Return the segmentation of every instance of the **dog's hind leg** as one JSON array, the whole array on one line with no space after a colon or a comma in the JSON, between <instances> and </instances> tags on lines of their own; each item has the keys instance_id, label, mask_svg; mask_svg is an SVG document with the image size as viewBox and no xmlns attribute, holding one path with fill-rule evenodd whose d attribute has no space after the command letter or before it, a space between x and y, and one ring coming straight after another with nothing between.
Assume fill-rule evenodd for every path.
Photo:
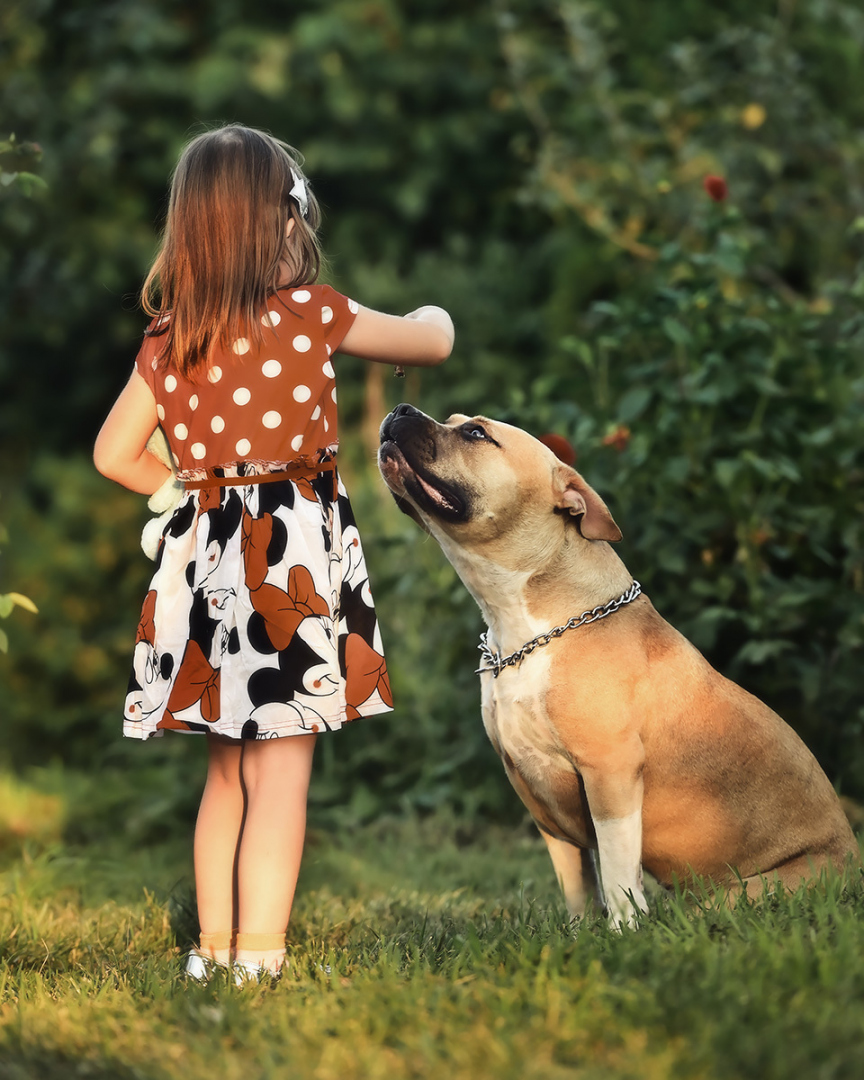
<instances>
[{"instance_id":1,"label":"dog's hind leg","mask_svg":"<svg viewBox=\"0 0 864 1080\"><path fill-rule=\"evenodd\" d=\"M811 852L795 856L762 874L755 874L741 880L749 897L753 899L758 899L779 889L794 892L804 883L812 885L819 881L821 877L833 877L842 872L844 864L841 854L833 857L827 852Z\"/></svg>"},{"instance_id":2,"label":"dog's hind leg","mask_svg":"<svg viewBox=\"0 0 864 1080\"><path fill-rule=\"evenodd\" d=\"M539 829L545 842L571 918L579 918L584 915L589 904L596 903L599 910L603 909L604 903L593 852L552 836L544 830Z\"/></svg>"}]
</instances>

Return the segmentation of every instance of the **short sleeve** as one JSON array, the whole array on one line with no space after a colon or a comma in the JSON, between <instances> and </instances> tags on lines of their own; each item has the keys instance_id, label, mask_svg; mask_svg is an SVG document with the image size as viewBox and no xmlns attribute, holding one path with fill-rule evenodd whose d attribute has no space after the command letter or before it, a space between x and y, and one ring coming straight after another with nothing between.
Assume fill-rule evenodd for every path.
<instances>
[{"instance_id":1,"label":"short sleeve","mask_svg":"<svg viewBox=\"0 0 864 1080\"><path fill-rule=\"evenodd\" d=\"M321 315L324 331L324 341L330 353L335 353L345 337L354 321L359 310L359 304L339 293L330 286L324 285L321 289Z\"/></svg>"},{"instance_id":2,"label":"short sleeve","mask_svg":"<svg viewBox=\"0 0 864 1080\"><path fill-rule=\"evenodd\" d=\"M155 395L155 380L156 358L163 340L160 336L150 336L145 334L142 344L135 361L135 369L144 380Z\"/></svg>"}]
</instances>

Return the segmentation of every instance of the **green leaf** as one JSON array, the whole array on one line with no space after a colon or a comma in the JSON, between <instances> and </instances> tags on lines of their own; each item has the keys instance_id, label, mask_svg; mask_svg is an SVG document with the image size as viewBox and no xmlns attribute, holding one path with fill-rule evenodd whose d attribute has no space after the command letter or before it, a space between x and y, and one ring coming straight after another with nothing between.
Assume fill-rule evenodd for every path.
<instances>
[{"instance_id":1,"label":"green leaf","mask_svg":"<svg viewBox=\"0 0 864 1080\"><path fill-rule=\"evenodd\" d=\"M789 459L785 458L779 458L774 463L777 471L780 476L797 483L801 481L801 474L795 463Z\"/></svg>"},{"instance_id":2,"label":"green leaf","mask_svg":"<svg viewBox=\"0 0 864 1080\"><path fill-rule=\"evenodd\" d=\"M811 432L803 432L800 436L800 441L805 444L816 447L821 447L830 445L836 437L837 434L833 425L828 425L815 430Z\"/></svg>"},{"instance_id":3,"label":"green leaf","mask_svg":"<svg viewBox=\"0 0 864 1080\"><path fill-rule=\"evenodd\" d=\"M593 369L595 365L594 356L590 344L582 339L572 336L568 336L562 340L561 345L570 354L576 356L589 371Z\"/></svg>"},{"instance_id":4,"label":"green leaf","mask_svg":"<svg viewBox=\"0 0 864 1080\"><path fill-rule=\"evenodd\" d=\"M692 335L687 327L677 320L668 316L662 320L662 327L667 336L677 345L686 346L692 344Z\"/></svg>"},{"instance_id":5,"label":"green leaf","mask_svg":"<svg viewBox=\"0 0 864 1080\"><path fill-rule=\"evenodd\" d=\"M714 462L714 473L718 481L723 488L731 488L735 481L741 469L741 461L738 459L719 459Z\"/></svg>"},{"instance_id":6,"label":"green leaf","mask_svg":"<svg viewBox=\"0 0 864 1080\"><path fill-rule=\"evenodd\" d=\"M751 377L752 384L762 393L767 396L777 397L786 395L788 391L771 377L757 374Z\"/></svg>"},{"instance_id":7,"label":"green leaf","mask_svg":"<svg viewBox=\"0 0 864 1080\"><path fill-rule=\"evenodd\" d=\"M48 190L48 183L41 177L36 174L25 171L17 173L18 181L30 189Z\"/></svg>"},{"instance_id":8,"label":"green leaf","mask_svg":"<svg viewBox=\"0 0 864 1080\"><path fill-rule=\"evenodd\" d=\"M4 653L8 653L8 637L4 631L0 628L0 652Z\"/></svg>"},{"instance_id":9,"label":"green leaf","mask_svg":"<svg viewBox=\"0 0 864 1080\"><path fill-rule=\"evenodd\" d=\"M668 459L663 470L663 474L668 481L675 484L680 484L684 482L690 474L693 463L689 457L683 455L679 455Z\"/></svg>"},{"instance_id":10,"label":"green leaf","mask_svg":"<svg viewBox=\"0 0 864 1080\"><path fill-rule=\"evenodd\" d=\"M759 665L770 659L790 650L794 647L790 641L783 639L756 640L748 642L738 653L736 659L741 662Z\"/></svg>"},{"instance_id":11,"label":"green leaf","mask_svg":"<svg viewBox=\"0 0 864 1080\"><path fill-rule=\"evenodd\" d=\"M11 595L0 595L0 618L7 618L11 613L15 605Z\"/></svg>"},{"instance_id":12,"label":"green leaf","mask_svg":"<svg viewBox=\"0 0 864 1080\"><path fill-rule=\"evenodd\" d=\"M619 419L624 423L636 420L644 412L652 397L651 390L643 386L637 386L630 389L620 398L617 411Z\"/></svg>"},{"instance_id":13,"label":"green leaf","mask_svg":"<svg viewBox=\"0 0 864 1080\"><path fill-rule=\"evenodd\" d=\"M32 600L22 594L15 592L7 594L7 597L16 605L35 614L38 614L38 608Z\"/></svg>"},{"instance_id":14,"label":"green leaf","mask_svg":"<svg viewBox=\"0 0 864 1080\"><path fill-rule=\"evenodd\" d=\"M778 478L778 470L775 462L748 450L742 453L742 460L746 462L751 468L753 472L766 479L772 481Z\"/></svg>"}]
</instances>

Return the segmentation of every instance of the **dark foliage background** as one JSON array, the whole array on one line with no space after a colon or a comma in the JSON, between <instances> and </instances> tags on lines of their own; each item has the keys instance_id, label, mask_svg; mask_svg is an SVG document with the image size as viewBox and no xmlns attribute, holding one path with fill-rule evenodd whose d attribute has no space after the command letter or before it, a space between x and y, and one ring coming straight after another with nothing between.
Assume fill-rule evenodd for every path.
<instances>
[{"instance_id":1,"label":"dark foliage background","mask_svg":"<svg viewBox=\"0 0 864 1080\"><path fill-rule=\"evenodd\" d=\"M339 370L344 461L368 551L399 711L322 742L313 797L318 818L363 819L387 809L452 805L457 811L508 818L520 812L482 732L474 665L479 614L437 548L396 511L374 471L374 433L383 413L403 396L433 414L479 411L573 440L583 472L607 499L626 535L620 553L661 610L722 669L775 706L795 725L845 792L864 797L862 488L864 231L864 12L843 0L609 1L343 0L333 3L8 0L0 12L0 97L5 133L41 146L23 163L47 184L4 178L23 166L6 147L0 191L0 460L2 521L9 531L0 588L33 597L40 614L16 610L6 624L11 652L0 660L0 749L15 768L53 761L96 775L90 823L129 811L129 787L138 787L130 832L143 838L191 815L198 792L198 739L130 746L119 738L119 711L148 564L136 547L145 503L96 476L88 458L95 432L129 371L143 324L134 296L155 249L169 172L184 141L202 126L232 119L269 129L300 148L327 214L324 237L333 284L368 305L399 312L429 301L448 307L458 326L457 350L446 366L393 384L384 370L343 358ZM728 179L729 199L715 205L702 187L708 173Z\"/></svg>"}]
</instances>

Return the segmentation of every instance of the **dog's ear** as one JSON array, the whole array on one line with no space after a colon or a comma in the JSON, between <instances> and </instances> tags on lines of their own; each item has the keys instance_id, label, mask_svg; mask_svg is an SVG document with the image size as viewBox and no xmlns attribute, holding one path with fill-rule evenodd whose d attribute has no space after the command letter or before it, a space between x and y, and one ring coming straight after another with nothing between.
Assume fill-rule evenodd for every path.
<instances>
[{"instance_id":1,"label":"dog's ear","mask_svg":"<svg viewBox=\"0 0 864 1080\"><path fill-rule=\"evenodd\" d=\"M619 542L622 538L622 534L605 503L577 471L566 466L560 466L555 470L554 481L555 507L578 517L577 526L582 536L589 540L604 540L610 542Z\"/></svg>"}]
</instances>

